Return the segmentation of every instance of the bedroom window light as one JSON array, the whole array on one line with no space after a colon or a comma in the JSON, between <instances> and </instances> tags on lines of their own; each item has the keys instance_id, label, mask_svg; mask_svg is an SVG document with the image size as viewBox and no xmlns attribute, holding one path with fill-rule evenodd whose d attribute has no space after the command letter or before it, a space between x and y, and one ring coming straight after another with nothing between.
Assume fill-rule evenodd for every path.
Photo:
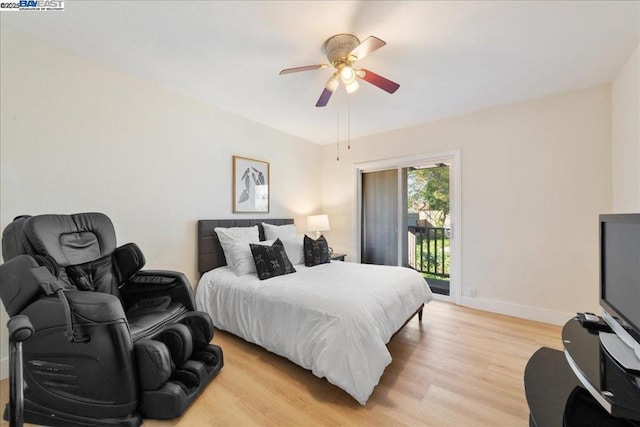
<instances>
[{"instance_id":1,"label":"bedroom window light","mask_svg":"<svg viewBox=\"0 0 640 427\"><path fill-rule=\"evenodd\" d=\"M322 231L326 231L330 230L330 226L328 216L329 215L323 214L319 215L313 215L307 217L307 231L316 231L316 239L320 237L322 233Z\"/></svg>"}]
</instances>

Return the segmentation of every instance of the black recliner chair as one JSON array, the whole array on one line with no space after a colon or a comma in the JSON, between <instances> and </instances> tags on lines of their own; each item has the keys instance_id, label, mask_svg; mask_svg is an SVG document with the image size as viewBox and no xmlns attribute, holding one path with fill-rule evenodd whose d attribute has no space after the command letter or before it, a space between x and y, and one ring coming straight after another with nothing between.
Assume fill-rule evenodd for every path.
<instances>
[{"instance_id":1,"label":"black recliner chair","mask_svg":"<svg viewBox=\"0 0 640 427\"><path fill-rule=\"evenodd\" d=\"M184 274L167 271L142 271L145 260L140 248L130 243L117 248L114 228L108 217L100 213L84 213L71 215L43 215L18 217L4 229L2 245L4 262L0 267L0 295L9 316L26 315L35 329L31 338L23 343L24 377L24 420L31 423L67 426L79 425L138 426L144 418L168 419L180 416L223 367L223 355L220 347L212 344L213 326L208 314L196 311L191 287Z\"/></svg>"}]
</instances>

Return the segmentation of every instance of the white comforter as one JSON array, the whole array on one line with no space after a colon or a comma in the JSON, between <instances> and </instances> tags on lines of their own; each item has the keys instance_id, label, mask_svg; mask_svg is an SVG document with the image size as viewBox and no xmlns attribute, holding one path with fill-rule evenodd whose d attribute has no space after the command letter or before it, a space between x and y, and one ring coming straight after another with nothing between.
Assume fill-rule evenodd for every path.
<instances>
[{"instance_id":1,"label":"white comforter","mask_svg":"<svg viewBox=\"0 0 640 427\"><path fill-rule=\"evenodd\" d=\"M295 273L260 281L254 273L238 277L225 266L205 273L199 281L196 294L197 309L210 313L216 327L230 332L292 361L345 390L361 404L365 404L392 358L385 344L421 304L433 299L430 289L420 274L408 268L359 264L344 262L333 262L308 268L297 264Z\"/></svg>"}]
</instances>

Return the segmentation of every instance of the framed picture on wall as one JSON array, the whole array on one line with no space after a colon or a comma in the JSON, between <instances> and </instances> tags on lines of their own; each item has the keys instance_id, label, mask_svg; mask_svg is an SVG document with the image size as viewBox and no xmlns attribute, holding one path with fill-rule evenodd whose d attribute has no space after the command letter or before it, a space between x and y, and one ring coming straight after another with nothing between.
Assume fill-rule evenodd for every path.
<instances>
[{"instance_id":1,"label":"framed picture on wall","mask_svg":"<svg viewBox=\"0 0 640 427\"><path fill-rule=\"evenodd\" d=\"M253 159L237 156L233 156L233 182L232 186L233 200L233 213L244 213L269 212L269 163Z\"/></svg>"}]
</instances>

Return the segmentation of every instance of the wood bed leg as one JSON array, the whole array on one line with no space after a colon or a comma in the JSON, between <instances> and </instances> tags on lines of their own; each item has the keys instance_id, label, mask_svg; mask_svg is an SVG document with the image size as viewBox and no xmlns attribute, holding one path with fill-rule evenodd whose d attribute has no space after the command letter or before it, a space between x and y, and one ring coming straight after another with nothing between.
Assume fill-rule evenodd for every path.
<instances>
[{"instance_id":1,"label":"wood bed leg","mask_svg":"<svg viewBox=\"0 0 640 427\"><path fill-rule=\"evenodd\" d=\"M418 316L419 322L422 322L423 309L424 305L422 305L418 311Z\"/></svg>"}]
</instances>

